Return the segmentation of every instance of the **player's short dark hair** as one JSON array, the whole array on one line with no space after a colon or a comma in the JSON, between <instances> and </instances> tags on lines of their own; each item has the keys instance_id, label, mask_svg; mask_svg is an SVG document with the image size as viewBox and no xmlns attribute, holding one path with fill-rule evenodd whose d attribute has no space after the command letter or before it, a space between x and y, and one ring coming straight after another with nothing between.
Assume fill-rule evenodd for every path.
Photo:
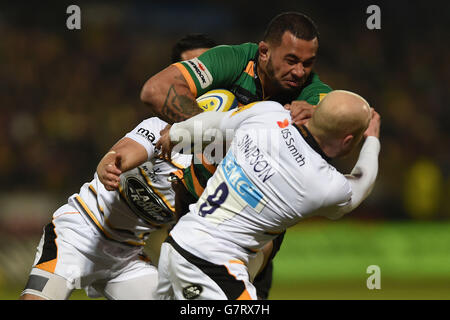
<instances>
[{"instance_id":1,"label":"player's short dark hair","mask_svg":"<svg viewBox=\"0 0 450 320\"><path fill-rule=\"evenodd\" d=\"M280 45L283 34L287 31L291 32L295 37L301 39L309 41L319 37L319 33L316 25L311 18L301 13L295 12L286 12L278 15L272 19L268 26L263 39L265 42L269 42L275 45Z\"/></svg>"},{"instance_id":2,"label":"player's short dark hair","mask_svg":"<svg viewBox=\"0 0 450 320\"><path fill-rule=\"evenodd\" d=\"M189 34L182 38L173 46L172 51L171 58L172 64L181 60L181 54L186 51L195 49L204 48L211 48L217 46L217 43L206 34L195 33L197 34Z\"/></svg>"}]
</instances>

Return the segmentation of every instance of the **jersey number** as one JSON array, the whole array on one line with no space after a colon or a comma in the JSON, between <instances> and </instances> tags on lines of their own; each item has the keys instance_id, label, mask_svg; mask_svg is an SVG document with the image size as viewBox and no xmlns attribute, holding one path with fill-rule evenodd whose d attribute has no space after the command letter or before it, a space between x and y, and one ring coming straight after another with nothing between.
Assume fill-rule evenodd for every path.
<instances>
[{"instance_id":1,"label":"jersey number","mask_svg":"<svg viewBox=\"0 0 450 320\"><path fill-rule=\"evenodd\" d=\"M213 194L208 196L205 203L202 204L199 209L199 215L203 217L204 217L208 214L212 214L221 204L223 204L227 197L229 193L228 187L227 186L225 182L222 182L218 187Z\"/></svg>"}]
</instances>

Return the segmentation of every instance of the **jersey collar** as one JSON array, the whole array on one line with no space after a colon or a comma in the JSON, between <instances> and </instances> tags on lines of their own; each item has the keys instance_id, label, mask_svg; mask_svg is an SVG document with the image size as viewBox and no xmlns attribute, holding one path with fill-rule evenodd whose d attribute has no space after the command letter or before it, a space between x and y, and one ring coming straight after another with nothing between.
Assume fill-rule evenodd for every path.
<instances>
[{"instance_id":1,"label":"jersey collar","mask_svg":"<svg viewBox=\"0 0 450 320\"><path fill-rule=\"evenodd\" d=\"M301 125L299 128L296 124L292 124L299 132L310 147L322 156L322 158L329 162L333 159L329 157L323 152L318 143L306 127L307 126Z\"/></svg>"}]
</instances>

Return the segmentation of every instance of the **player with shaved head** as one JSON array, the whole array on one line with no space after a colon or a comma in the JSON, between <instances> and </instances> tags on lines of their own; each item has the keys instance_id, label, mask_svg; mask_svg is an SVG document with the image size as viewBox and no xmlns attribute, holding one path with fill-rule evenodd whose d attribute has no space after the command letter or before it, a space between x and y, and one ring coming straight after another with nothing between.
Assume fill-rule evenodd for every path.
<instances>
[{"instance_id":1,"label":"player with shaved head","mask_svg":"<svg viewBox=\"0 0 450 320\"><path fill-rule=\"evenodd\" d=\"M314 115L305 125L321 146L325 153L332 158L342 156L349 152L360 142L363 133L366 129L371 119L371 111L368 103L360 96L350 92L340 90L336 90L327 95L321 102Z\"/></svg>"},{"instance_id":2,"label":"player with shaved head","mask_svg":"<svg viewBox=\"0 0 450 320\"><path fill-rule=\"evenodd\" d=\"M307 124L299 126L292 122L291 114L276 102L270 101L254 103L234 111L223 113L204 113L182 122L174 124L168 132L163 134L156 147L161 147L163 155L170 157L171 149L181 136L188 137L195 143L202 143L202 133L210 129L220 130L225 137L227 130L233 130L234 134L228 152L207 184L206 188L199 200L190 206L190 212L181 218L162 247L158 269L159 277L158 292L161 298L190 299L257 299L256 289L249 279L248 264L251 257L288 228L309 217L324 216L334 220L353 210L368 196L374 185L378 171L379 137L380 117L362 97L347 91L332 91L318 105L311 119ZM328 162L331 158L347 155L361 140L365 138L358 160L350 175L342 175Z\"/></svg>"}]
</instances>

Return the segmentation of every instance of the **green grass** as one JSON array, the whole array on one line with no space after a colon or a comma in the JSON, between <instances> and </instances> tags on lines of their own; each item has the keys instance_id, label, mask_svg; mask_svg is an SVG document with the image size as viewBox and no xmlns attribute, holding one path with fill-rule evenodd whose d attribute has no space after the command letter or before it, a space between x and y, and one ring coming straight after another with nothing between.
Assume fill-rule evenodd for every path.
<instances>
[{"instance_id":1,"label":"green grass","mask_svg":"<svg viewBox=\"0 0 450 320\"><path fill-rule=\"evenodd\" d=\"M429 280L409 279L411 280L385 279L381 279L381 289L377 289L369 290L366 286L366 282L352 279L337 281L320 282L320 281L281 283L274 283L270 294L269 299L280 300L430 300L450 300L450 281L446 280Z\"/></svg>"},{"instance_id":2,"label":"green grass","mask_svg":"<svg viewBox=\"0 0 450 320\"><path fill-rule=\"evenodd\" d=\"M338 280L342 278L360 278L366 276L366 270L369 265L379 265L383 276L398 279L422 278L427 279L450 279L450 223L348 223L332 222L330 223L313 223L301 225L287 232L286 236L281 249L275 260L276 268L275 277L279 281L312 280Z\"/></svg>"},{"instance_id":3,"label":"green grass","mask_svg":"<svg viewBox=\"0 0 450 320\"><path fill-rule=\"evenodd\" d=\"M270 299L450 299L450 223L368 223L315 221L311 223L300 224L287 232L281 249L275 260L273 286ZM371 265L376 265L380 267L381 290L369 290L366 284L368 276L367 267Z\"/></svg>"}]
</instances>

